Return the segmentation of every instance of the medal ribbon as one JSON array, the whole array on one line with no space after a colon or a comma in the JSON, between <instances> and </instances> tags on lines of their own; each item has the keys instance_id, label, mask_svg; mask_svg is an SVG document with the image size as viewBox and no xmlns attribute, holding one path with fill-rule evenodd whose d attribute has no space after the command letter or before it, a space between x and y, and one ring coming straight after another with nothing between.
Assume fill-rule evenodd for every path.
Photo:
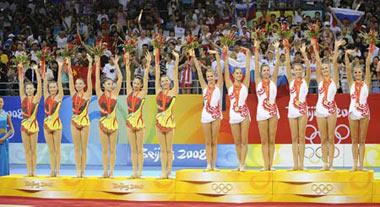
<instances>
[{"instance_id":1,"label":"medal ribbon","mask_svg":"<svg viewBox=\"0 0 380 207\"><path fill-rule=\"evenodd\" d=\"M359 81L355 82L355 90L354 94L355 92L355 97L357 105L360 103L360 96L362 88L364 84L363 85L363 81L357 82Z\"/></svg>"},{"instance_id":2,"label":"medal ribbon","mask_svg":"<svg viewBox=\"0 0 380 207\"><path fill-rule=\"evenodd\" d=\"M239 99L240 93L241 87L242 89L241 83L239 86L235 86L234 84L233 89L233 94L235 98L235 101L234 106L237 110ZM235 111L237 111L236 109Z\"/></svg>"}]
</instances>

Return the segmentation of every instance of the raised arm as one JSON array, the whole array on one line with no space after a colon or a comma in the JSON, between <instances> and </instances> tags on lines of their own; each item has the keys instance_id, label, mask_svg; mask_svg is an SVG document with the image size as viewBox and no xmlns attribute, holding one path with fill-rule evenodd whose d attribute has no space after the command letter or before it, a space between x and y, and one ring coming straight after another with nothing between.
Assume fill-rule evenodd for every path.
<instances>
[{"instance_id":1,"label":"raised arm","mask_svg":"<svg viewBox=\"0 0 380 207\"><path fill-rule=\"evenodd\" d=\"M223 80L223 76L222 72L221 61L220 56L218 52L213 50L209 50L210 55L211 54L215 54L215 56L217 64L217 73L218 79L217 83L219 88L221 89L223 86L224 81Z\"/></svg>"},{"instance_id":2,"label":"raised arm","mask_svg":"<svg viewBox=\"0 0 380 207\"><path fill-rule=\"evenodd\" d=\"M93 59L88 53L87 55L88 64L87 81L87 89L86 94L89 99L91 98L92 94L93 87L92 82L92 75L93 63Z\"/></svg>"},{"instance_id":3,"label":"raised arm","mask_svg":"<svg viewBox=\"0 0 380 207\"><path fill-rule=\"evenodd\" d=\"M160 84L160 67L159 52L158 50L160 49L154 49L155 63L155 88L156 94L160 94L159 93L161 89Z\"/></svg>"},{"instance_id":4,"label":"raised arm","mask_svg":"<svg viewBox=\"0 0 380 207\"><path fill-rule=\"evenodd\" d=\"M285 48L285 55L286 61L285 59L286 63L285 61L286 71L286 73L288 81L289 84L293 79L291 71L291 67L290 56L289 52L290 52L288 48Z\"/></svg>"},{"instance_id":5,"label":"raised arm","mask_svg":"<svg viewBox=\"0 0 380 207\"><path fill-rule=\"evenodd\" d=\"M67 64L68 62L67 68L68 66L68 73L69 81L69 85L70 95L72 96L76 93L74 80L73 77L72 69L71 64L71 60L70 58L66 58Z\"/></svg>"},{"instance_id":6,"label":"raised arm","mask_svg":"<svg viewBox=\"0 0 380 207\"><path fill-rule=\"evenodd\" d=\"M18 64L17 67L18 72L19 86L19 92L20 98L22 101L25 96L25 92L24 79L24 75L23 66L22 64Z\"/></svg>"},{"instance_id":7,"label":"raised arm","mask_svg":"<svg viewBox=\"0 0 380 207\"><path fill-rule=\"evenodd\" d=\"M148 92L148 82L149 76L148 74L150 70L152 57L151 58L151 54L148 52L147 52L145 57L146 59L146 64L144 73L143 82L143 90L146 95Z\"/></svg>"},{"instance_id":8,"label":"raised arm","mask_svg":"<svg viewBox=\"0 0 380 207\"><path fill-rule=\"evenodd\" d=\"M118 96L122 86L123 77L119 64L119 57L120 56L116 55L112 58L111 57L111 61L113 61L114 65L115 65L117 74L117 78L116 87L114 93L115 96Z\"/></svg>"},{"instance_id":9,"label":"raised arm","mask_svg":"<svg viewBox=\"0 0 380 207\"><path fill-rule=\"evenodd\" d=\"M260 58L260 42L257 40L254 41L255 58L255 70L254 81L257 88L258 83L261 82L260 70L260 66L259 62Z\"/></svg>"},{"instance_id":10,"label":"raised arm","mask_svg":"<svg viewBox=\"0 0 380 207\"><path fill-rule=\"evenodd\" d=\"M274 68L274 71L272 75L272 78L271 78L273 82L277 85L278 73L279 73L280 57L280 53L279 49L280 43L277 41L273 43L275 49L276 55L276 64Z\"/></svg>"},{"instance_id":11,"label":"raised arm","mask_svg":"<svg viewBox=\"0 0 380 207\"><path fill-rule=\"evenodd\" d=\"M58 95L57 93L58 97L56 97L60 100L62 100L64 95L62 81L62 71L64 64L65 63L61 62L59 63L58 74L57 79L58 91ZM71 64L67 62L66 62L66 64ZM72 67L70 66L69 66L70 68Z\"/></svg>"},{"instance_id":12,"label":"raised arm","mask_svg":"<svg viewBox=\"0 0 380 207\"><path fill-rule=\"evenodd\" d=\"M96 94L99 98L103 93L103 92L101 88L100 75L100 58L99 56L95 56L95 61L96 69L95 74L96 72L95 77L96 79L95 84L95 88Z\"/></svg>"},{"instance_id":13,"label":"raised arm","mask_svg":"<svg viewBox=\"0 0 380 207\"><path fill-rule=\"evenodd\" d=\"M339 47L345 44L345 41L343 40L338 40L340 41L335 41L333 60L332 59L334 73L333 75L333 79L338 88L340 87L339 84L339 66L338 62L339 52Z\"/></svg>"},{"instance_id":14,"label":"raised arm","mask_svg":"<svg viewBox=\"0 0 380 207\"><path fill-rule=\"evenodd\" d=\"M179 59L179 55L174 50L172 53L175 58L175 64L173 74L173 79L174 85L172 90L174 91L175 96L178 94L179 88L178 71Z\"/></svg>"},{"instance_id":15,"label":"raised arm","mask_svg":"<svg viewBox=\"0 0 380 207\"><path fill-rule=\"evenodd\" d=\"M224 59L225 68L224 66L225 75L224 76L227 89L231 87L232 86L232 82L230 78L229 63L228 49L225 45L223 48L222 54L223 53L225 61Z\"/></svg>"},{"instance_id":16,"label":"raised arm","mask_svg":"<svg viewBox=\"0 0 380 207\"><path fill-rule=\"evenodd\" d=\"M304 43L301 48L301 51L304 61L306 65L306 72L305 79L308 85L309 85L310 81L311 71L310 60L308 58L306 51L306 46Z\"/></svg>"},{"instance_id":17,"label":"raised arm","mask_svg":"<svg viewBox=\"0 0 380 207\"><path fill-rule=\"evenodd\" d=\"M349 59L349 55L352 50L346 50L345 53L345 64L346 74L348 85L351 86L353 82L352 74L352 70L351 63Z\"/></svg>"},{"instance_id":18,"label":"raised arm","mask_svg":"<svg viewBox=\"0 0 380 207\"><path fill-rule=\"evenodd\" d=\"M320 57L319 52L317 48L317 41L313 39L312 41L312 45L316 60L316 74L317 82L320 83L318 82L322 81L322 71L321 73L322 67L322 63Z\"/></svg>"},{"instance_id":19,"label":"raised arm","mask_svg":"<svg viewBox=\"0 0 380 207\"><path fill-rule=\"evenodd\" d=\"M246 62L245 69L246 67L245 75L244 84L247 86L245 87L249 87L250 81L250 64L251 58L252 54L251 56L251 51L247 48L242 47L246 52Z\"/></svg>"},{"instance_id":20,"label":"raised arm","mask_svg":"<svg viewBox=\"0 0 380 207\"><path fill-rule=\"evenodd\" d=\"M372 88L371 85L372 84L371 75L370 66L372 58L372 53L370 52L367 55L365 69L365 81L368 87L368 88ZM368 50L370 51L370 49Z\"/></svg>"},{"instance_id":21,"label":"raised arm","mask_svg":"<svg viewBox=\"0 0 380 207\"><path fill-rule=\"evenodd\" d=\"M207 84L205 80L202 72L201 67L195 55L194 50L190 50L192 51L188 51L190 52L190 56L193 58L195 67L197 71L198 78L202 89L203 89L207 88Z\"/></svg>"},{"instance_id":22,"label":"raised arm","mask_svg":"<svg viewBox=\"0 0 380 207\"><path fill-rule=\"evenodd\" d=\"M44 77L43 84L43 92L44 100L46 100L47 99L49 95L48 90L48 79L47 81L46 77ZM58 65L58 76L60 72L62 67L62 63L61 61L57 61Z\"/></svg>"},{"instance_id":23,"label":"raised arm","mask_svg":"<svg viewBox=\"0 0 380 207\"><path fill-rule=\"evenodd\" d=\"M36 97L34 101L38 103L40 101L42 94L42 79L40 74L38 70L38 66L36 65L34 65L33 68L36 75L37 83L37 90L36 94L35 98Z\"/></svg>"},{"instance_id":24,"label":"raised arm","mask_svg":"<svg viewBox=\"0 0 380 207\"><path fill-rule=\"evenodd\" d=\"M125 66L126 70L125 68L126 85L127 93L128 94L132 92L131 79L130 62L130 53L128 52L124 54Z\"/></svg>"}]
</instances>

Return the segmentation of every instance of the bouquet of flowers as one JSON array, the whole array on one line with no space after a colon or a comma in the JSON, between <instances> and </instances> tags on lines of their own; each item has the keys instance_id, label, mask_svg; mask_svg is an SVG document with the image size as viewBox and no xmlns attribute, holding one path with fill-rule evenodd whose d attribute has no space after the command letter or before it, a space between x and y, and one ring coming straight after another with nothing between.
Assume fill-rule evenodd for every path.
<instances>
[{"instance_id":1,"label":"bouquet of flowers","mask_svg":"<svg viewBox=\"0 0 380 207\"><path fill-rule=\"evenodd\" d=\"M161 35L157 33L154 36L154 37L152 41L152 47L153 45L154 49L158 49L159 50L163 48L165 41L164 37Z\"/></svg>"},{"instance_id":2,"label":"bouquet of flowers","mask_svg":"<svg viewBox=\"0 0 380 207\"><path fill-rule=\"evenodd\" d=\"M265 28L260 28L262 29L257 29L253 31L252 30L251 37L252 39L257 40L261 42L263 42L265 40L267 32Z\"/></svg>"},{"instance_id":3,"label":"bouquet of flowers","mask_svg":"<svg viewBox=\"0 0 380 207\"><path fill-rule=\"evenodd\" d=\"M91 47L83 44L88 53L92 56L101 56L103 55L106 48L106 43L101 41L97 41L95 45L96 46Z\"/></svg>"},{"instance_id":4,"label":"bouquet of flowers","mask_svg":"<svg viewBox=\"0 0 380 207\"><path fill-rule=\"evenodd\" d=\"M137 46L137 42L136 38L130 37L132 38L126 38L126 39L123 44L123 49L125 53L129 53L135 50L136 46Z\"/></svg>"},{"instance_id":5,"label":"bouquet of flowers","mask_svg":"<svg viewBox=\"0 0 380 207\"><path fill-rule=\"evenodd\" d=\"M20 63L21 64L24 66L28 66L30 62L30 60L29 56L25 53L22 53L18 55L11 59L13 60L11 60L17 67Z\"/></svg>"},{"instance_id":6,"label":"bouquet of flowers","mask_svg":"<svg viewBox=\"0 0 380 207\"><path fill-rule=\"evenodd\" d=\"M199 47L199 43L197 37L196 37L192 35L188 35L186 38L186 42L184 46L185 49L188 50L193 50Z\"/></svg>"},{"instance_id":7,"label":"bouquet of flowers","mask_svg":"<svg viewBox=\"0 0 380 207\"><path fill-rule=\"evenodd\" d=\"M307 29L306 34L308 38L312 43L315 42L317 49L318 51L319 49L318 41L317 40L320 35L320 29L318 25L316 24L310 24L312 25L308 25L308 31Z\"/></svg>"},{"instance_id":8,"label":"bouquet of flowers","mask_svg":"<svg viewBox=\"0 0 380 207\"><path fill-rule=\"evenodd\" d=\"M160 56L160 51L164 46L165 41L164 37L160 34L156 33L154 36L153 40L152 41L152 45L156 52L155 57L155 61L158 62L159 62Z\"/></svg>"},{"instance_id":9,"label":"bouquet of flowers","mask_svg":"<svg viewBox=\"0 0 380 207\"><path fill-rule=\"evenodd\" d=\"M277 33L280 38L283 39L288 39L288 40L292 38L294 34L293 33L291 29L290 29L288 24L286 23L281 23L281 26Z\"/></svg>"},{"instance_id":10,"label":"bouquet of flowers","mask_svg":"<svg viewBox=\"0 0 380 207\"><path fill-rule=\"evenodd\" d=\"M75 56L75 52L77 51L78 46L71 44L67 44L66 47L59 52L59 56L63 57L64 58L71 58Z\"/></svg>"},{"instance_id":11,"label":"bouquet of flowers","mask_svg":"<svg viewBox=\"0 0 380 207\"><path fill-rule=\"evenodd\" d=\"M378 32L371 30L371 31L367 33L366 32L362 32L358 35L369 45L369 49L370 53L374 53L373 52L375 48L375 45L379 43L378 36Z\"/></svg>"},{"instance_id":12,"label":"bouquet of flowers","mask_svg":"<svg viewBox=\"0 0 380 207\"><path fill-rule=\"evenodd\" d=\"M318 39L318 38L320 34L320 29L318 25L316 24L310 24L312 25L308 25L308 30L306 32L307 37L308 35L309 40L315 39L314 40Z\"/></svg>"},{"instance_id":13,"label":"bouquet of flowers","mask_svg":"<svg viewBox=\"0 0 380 207\"><path fill-rule=\"evenodd\" d=\"M220 41L222 46L225 46L230 47L234 45L236 41L237 38L235 33L234 32L230 32L229 34L222 37Z\"/></svg>"},{"instance_id":14,"label":"bouquet of flowers","mask_svg":"<svg viewBox=\"0 0 380 207\"><path fill-rule=\"evenodd\" d=\"M48 47L44 47L44 48L36 53L37 58L40 60L41 75L44 77L45 72L46 62L49 62L54 60L54 58L51 49Z\"/></svg>"}]
</instances>

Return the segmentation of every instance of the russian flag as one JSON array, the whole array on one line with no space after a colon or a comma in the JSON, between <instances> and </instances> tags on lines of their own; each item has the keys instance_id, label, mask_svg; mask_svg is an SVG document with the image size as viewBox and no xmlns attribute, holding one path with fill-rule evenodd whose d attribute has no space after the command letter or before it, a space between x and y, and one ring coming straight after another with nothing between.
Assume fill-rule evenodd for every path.
<instances>
[{"instance_id":1,"label":"russian flag","mask_svg":"<svg viewBox=\"0 0 380 207\"><path fill-rule=\"evenodd\" d=\"M248 4L246 3L242 3L236 4L236 14L240 13L238 12L243 12L241 13L246 14L247 12L247 10L249 10L248 13L247 20L249 20L253 19L256 15L256 13L254 1L252 1Z\"/></svg>"},{"instance_id":2,"label":"russian flag","mask_svg":"<svg viewBox=\"0 0 380 207\"><path fill-rule=\"evenodd\" d=\"M347 19L352 23L356 22L365 14L364 12L350 9L336 8L331 8L331 10L340 21L344 21L342 20Z\"/></svg>"}]
</instances>

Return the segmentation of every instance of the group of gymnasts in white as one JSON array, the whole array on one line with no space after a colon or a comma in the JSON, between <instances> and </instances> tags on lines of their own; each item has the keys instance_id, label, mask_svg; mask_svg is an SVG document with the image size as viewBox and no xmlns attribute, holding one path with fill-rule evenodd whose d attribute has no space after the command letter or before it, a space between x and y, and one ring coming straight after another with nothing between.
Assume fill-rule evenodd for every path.
<instances>
[{"instance_id":1,"label":"group of gymnasts in white","mask_svg":"<svg viewBox=\"0 0 380 207\"><path fill-rule=\"evenodd\" d=\"M37 153L37 137L39 129L36 117L39 101L42 96L42 85L44 89L44 107L45 111L44 128L45 138L49 148L51 176L58 176L60 172L61 143L62 125L59 115L63 94L61 70L68 70L70 94L72 98L73 110L71 129L75 153L77 177L83 177L85 173L88 137L91 123L88 114L88 108L92 92L91 74L94 60L96 77L95 88L101 114L99 125L104 173L103 177L113 177L116 155L117 135L119 126L116 116L117 97L121 88L123 76L118 64L119 56L110 58L116 65L117 81L106 78L100 81L100 57L95 56L95 60L88 54L89 63L87 81L79 78L74 81L71 71L71 62L69 58L57 59L59 69L57 81L52 82L42 81L45 68L34 66L37 79L37 88L31 83L24 83L23 64L18 65L23 116L22 125L22 140L24 145L28 176L35 176ZM246 103L250 78L251 50L242 48L246 56L246 69L244 74L242 68L233 68L232 79L228 67L228 47L223 47L222 51L225 68L224 80L222 76L221 57L218 52L209 49L208 53L215 56L217 63L217 70L208 69L205 74L205 79L193 48L186 52L193 58L203 92L203 107L201 118L206 143L207 171L216 170L217 144L222 113L221 104L223 83L226 84L230 101L229 120L239 162L238 171L245 171L248 146L248 133L251 119L249 109ZM322 145L323 170L329 170L333 167L335 130L337 115L337 107L334 100L339 83L338 66L337 61L339 52L338 48L343 45L345 41L336 41L333 58L320 59L316 41L311 41L317 62L318 99L316 107L317 119ZM254 43L255 49L255 76L256 92L258 99L257 114L264 164L263 170L273 170L273 164L277 124L280 117L276 103L277 88L276 84L279 67L278 61L271 76L269 65L260 64L260 43L257 39ZM289 82L290 94L288 109L288 116L291 132L294 170L304 170L305 134L307 119L307 107L306 99L310 77L310 63L307 56L305 44L301 48L306 68L301 64L290 64L290 48L285 47L286 65L286 74ZM173 85L167 75L160 75L160 50L154 49L155 73L155 85L157 106L156 125L156 132L160 147L160 154L162 169L161 178L169 178L172 169L173 153L173 137L175 126L173 108L178 92L178 74L179 54L172 52L175 60ZM363 170L366 137L369 119L369 110L367 99L371 82L369 68L372 54L368 55L364 72L360 66L355 66L352 71L349 58L350 50L346 50L345 61L351 97L349 120L352 140L353 170ZM150 53L146 54L146 64L144 76L131 79L130 54L125 52L123 59L126 66L125 78L127 82L127 104L128 114L126 118L127 136L131 150L132 170L132 178L140 178L142 174L143 159L144 124L142 113L148 86L148 73L152 59ZM277 60L279 59L279 42L274 42Z\"/></svg>"}]
</instances>

